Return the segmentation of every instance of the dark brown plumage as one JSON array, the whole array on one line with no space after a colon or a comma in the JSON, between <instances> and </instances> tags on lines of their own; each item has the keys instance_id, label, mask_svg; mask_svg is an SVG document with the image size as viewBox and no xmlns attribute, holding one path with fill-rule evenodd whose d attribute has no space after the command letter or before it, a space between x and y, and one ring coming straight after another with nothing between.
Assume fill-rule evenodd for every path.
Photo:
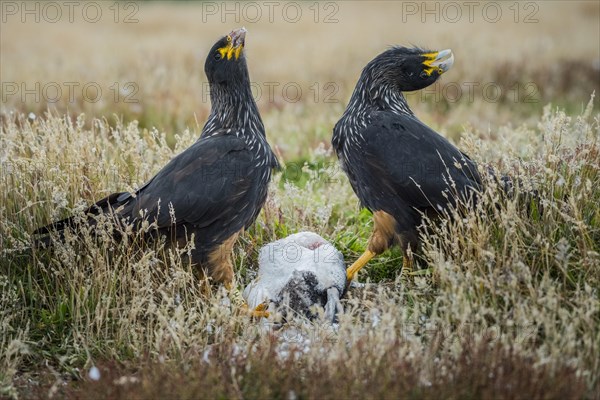
<instances>
[{"instance_id":1,"label":"dark brown plumage","mask_svg":"<svg viewBox=\"0 0 600 400\"><path fill-rule=\"evenodd\" d=\"M165 235L170 244L185 242L193 233L195 248L191 253L191 261L199 266L215 281L231 285L233 278L231 255L233 244L240 233L254 222L266 199L272 169L278 166L276 158L266 140L264 127L250 89L250 83L244 48L246 31L243 27L218 40L209 52L205 64L205 70L211 89L211 113L197 142L174 158L152 178L133 194L125 192L112 194L94 204L86 211L88 224L94 225L98 214L108 214L116 224L130 223L137 229L144 220L156 223L156 230L152 235ZM68 218L39 229L35 233L41 242L50 243L47 233L76 227L74 218Z\"/></svg>"},{"instance_id":2,"label":"dark brown plumage","mask_svg":"<svg viewBox=\"0 0 600 400\"><path fill-rule=\"evenodd\" d=\"M363 205L374 213L374 230L369 242L367 251L348 269L347 275L350 280L373 256L381 253L391 246L400 245L404 252L404 267L410 267L410 253L418 250L419 244L417 227L422 223L422 215L440 215L460 197L469 198L480 188L481 180L475 164L447 140L420 121L409 108L402 92L422 89L434 83L453 63L452 51L431 52L416 48L395 47L381 54L369 63L364 69L345 112L334 128L332 144L355 192Z\"/></svg>"}]
</instances>

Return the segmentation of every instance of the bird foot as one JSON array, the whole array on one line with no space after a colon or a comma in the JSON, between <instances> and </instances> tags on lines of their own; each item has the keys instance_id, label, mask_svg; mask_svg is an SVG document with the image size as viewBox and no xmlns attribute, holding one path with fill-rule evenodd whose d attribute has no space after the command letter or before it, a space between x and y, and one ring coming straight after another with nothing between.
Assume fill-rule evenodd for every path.
<instances>
[{"instance_id":1,"label":"bird foot","mask_svg":"<svg viewBox=\"0 0 600 400\"><path fill-rule=\"evenodd\" d=\"M347 284L353 280L357 272L365 266L369 260L371 260L375 255L375 253L370 251L371 250L367 250L359 257L360 258L351 265L346 271L347 279Z\"/></svg>"},{"instance_id":2,"label":"bird foot","mask_svg":"<svg viewBox=\"0 0 600 400\"><path fill-rule=\"evenodd\" d=\"M343 313L343 308L340 301L340 292L337 288L334 287L327 289L327 302L325 306L325 319L332 325L335 321L336 317L338 313Z\"/></svg>"},{"instance_id":3,"label":"bird foot","mask_svg":"<svg viewBox=\"0 0 600 400\"><path fill-rule=\"evenodd\" d=\"M411 282L414 274L413 269L413 261L412 257L407 256L403 256L403 263L402 267L401 280L405 283Z\"/></svg>"},{"instance_id":4,"label":"bird foot","mask_svg":"<svg viewBox=\"0 0 600 400\"><path fill-rule=\"evenodd\" d=\"M230 283L225 286L229 292L229 296L233 304L244 313L254 318L268 318L270 314L267 310L268 306L266 302L259 304L255 309L251 310L240 292L234 284Z\"/></svg>"},{"instance_id":5,"label":"bird foot","mask_svg":"<svg viewBox=\"0 0 600 400\"><path fill-rule=\"evenodd\" d=\"M362 288L366 287L366 284L364 283L359 282L356 280L351 280L350 283L348 287L351 288Z\"/></svg>"},{"instance_id":6,"label":"bird foot","mask_svg":"<svg viewBox=\"0 0 600 400\"><path fill-rule=\"evenodd\" d=\"M412 257L408 256L404 256L403 259L403 263L402 270L403 274L410 275L412 275L413 271L413 261Z\"/></svg>"},{"instance_id":7,"label":"bird foot","mask_svg":"<svg viewBox=\"0 0 600 400\"><path fill-rule=\"evenodd\" d=\"M270 316L270 312L266 310L268 309L268 303L262 303L252 310L250 310L247 304L244 304L243 309L250 317L255 318L267 318Z\"/></svg>"}]
</instances>

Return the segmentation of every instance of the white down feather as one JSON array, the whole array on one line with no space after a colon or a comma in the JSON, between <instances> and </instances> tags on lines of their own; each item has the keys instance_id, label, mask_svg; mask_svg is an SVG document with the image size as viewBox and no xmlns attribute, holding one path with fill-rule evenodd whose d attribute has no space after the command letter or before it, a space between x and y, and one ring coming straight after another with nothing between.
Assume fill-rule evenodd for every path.
<instances>
[{"instance_id":1,"label":"white down feather","mask_svg":"<svg viewBox=\"0 0 600 400\"><path fill-rule=\"evenodd\" d=\"M343 255L329 242L314 232L300 232L266 245L260 250L258 276L244 289L243 296L251 309L265 302L274 302L278 300L283 288L297 271L311 271L317 278L318 284L315 290L320 292L336 286L342 293L346 280L346 275Z\"/></svg>"}]
</instances>

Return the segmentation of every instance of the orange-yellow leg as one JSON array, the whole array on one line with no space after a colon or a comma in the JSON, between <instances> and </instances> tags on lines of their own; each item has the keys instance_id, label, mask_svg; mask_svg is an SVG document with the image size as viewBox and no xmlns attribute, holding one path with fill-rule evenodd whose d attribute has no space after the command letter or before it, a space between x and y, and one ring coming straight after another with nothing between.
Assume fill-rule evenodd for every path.
<instances>
[{"instance_id":1,"label":"orange-yellow leg","mask_svg":"<svg viewBox=\"0 0 600 400\"><path fill-rule=\"evenodd\" d=\"M412 257L405 255L403 257L403 264L402 269L403 275L406 274L411 274L413 270L413 261Z\"/></svg>"},{"instance_id":2,"label":"orange-yellow leg","mask_svg":"<svg viewBox=\"0 0 600 400\"><path fill-rule=\"evenodd\" d=\"M267 303L261 303L253 310L249 311L251 316L253 317L262 318L268 318L271 314L267 311L268 305Z\"/></svg>"},{"instance_id":3,"label":"orange-yellow leg","mask_svg":"<svg viewBox=\"0 0 600 400\"><path fill-rule=\"evenodd\" d=\"M231 282L225 283L225 287L228 291L231 299L235 306L239 307L243 312L248 313L251 317L264 318L269 318L270 313L266 310L268 306L265 302L257 306L254 310L250 310L248 305L244 299L240 292L235 285Z\"/></svg>"},{"instance_id":4,"label":"orange-yellow leg","mask_svg":"<svg viewBox=\"0 0 600 400\"><path fill-rule=\"evenodd\" d=\"M347 277L347 281L351 281L359 270L363 268L376 254L368 249L359 257L359 259L352 264L347 270L346 273Z\"/></svg>"}]
</instances>

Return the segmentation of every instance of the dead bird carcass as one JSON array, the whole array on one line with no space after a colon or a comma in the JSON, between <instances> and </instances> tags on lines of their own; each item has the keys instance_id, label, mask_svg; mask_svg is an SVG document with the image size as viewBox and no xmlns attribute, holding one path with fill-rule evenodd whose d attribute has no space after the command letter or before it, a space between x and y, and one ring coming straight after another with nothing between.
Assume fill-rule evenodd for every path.
<instances>
[{"instance_id":1,"label":"dead bird carcass","mask_svg":"<svg viewBox=\"0 0 600 400\"><path fill-rule=\"evenodd\" d=\"M317 317L316 306L322 306L325 311L325 318L333 322L337 313L343 311L339 298L344 294L346 283L346 271L343 256L332 244L314 232L300 232L268 244L261 249L259 255L259 267L258 276L245 288L243 295L250 308L254 309L263 303L267 305L269 310L279 310L287 317L291 312L313 318Z\"/></svg>"}]
</instances>

